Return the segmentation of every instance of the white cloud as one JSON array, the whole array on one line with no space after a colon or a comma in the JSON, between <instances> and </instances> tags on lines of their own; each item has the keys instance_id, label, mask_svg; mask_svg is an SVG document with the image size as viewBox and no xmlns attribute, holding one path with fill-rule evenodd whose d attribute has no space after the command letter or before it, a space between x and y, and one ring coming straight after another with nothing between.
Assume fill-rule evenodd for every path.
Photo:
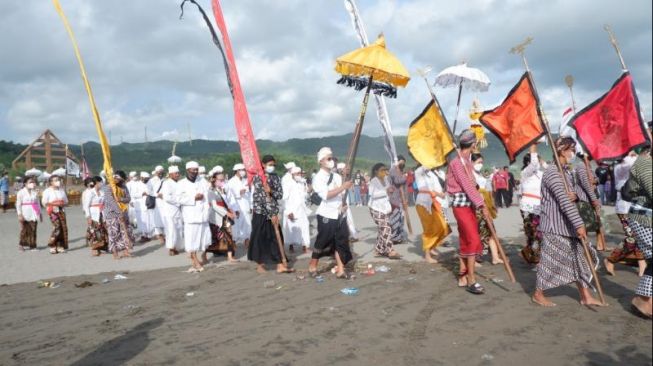
<instances>
[{"instance_id":1,"label":"white cloud","mask_svg":"<svg viewBox=\"0 0 653 366\"><path fill-rule=\"evenodd\" d=\"M486 72L493 82L489 92L479 94L463 93L459 125L467 126L467 110L476 96L487 109L499 104L524 71L518 57L508 54L509 49L530 34L536 39L527 51L546 114L554 129L570 100L562 78L568 73L576 77L575 95L580 109L605 92L619 76L619 65L602 26L610 22L619 39L625 59L632 73L645 115L651 119L652 55L651 0L633 0L626 5L608 0L595 1L475 0L454 2L442 0L357 0L370 39L384 31L389 49L403 61L414 77L406 89L400 89L398 99L386 101L395 134L405 134L409 124L430 99L424 85L414 70L425 65L434 66L431 80L438 71L463 59ZM187 5L183 21L179 19L179 0L105 1L62 0L62 4L76 33L105 126L115 141L142 142L146 125L150 139L187 139L187 123L195 135L213 139L234 140L233 107L220 57L196 8ZM351 133L359 111L362 94L335 84L338 77L333 70L334 58L356 47L358 42L341 0L241 0L222 3L237 61L239 73L256 137L277 140ZM23 6L18 2L8 2L0 16L0 48L5 50L0 76L0 138L28 142L48 127L65 141L97 140L87 100L67 35L50 2L45 1ZM450 122L454 120L456 90L435 90ZM380 133L373 105L370 101L364 133L375 135ZM210 13L210 1L200 1Z\"/></svg>"}]
</instances>

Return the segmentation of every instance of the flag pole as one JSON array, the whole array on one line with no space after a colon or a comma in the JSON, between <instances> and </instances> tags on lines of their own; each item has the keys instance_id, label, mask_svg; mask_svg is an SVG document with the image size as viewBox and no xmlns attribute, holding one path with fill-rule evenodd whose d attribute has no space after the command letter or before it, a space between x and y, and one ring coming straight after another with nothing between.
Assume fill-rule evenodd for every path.
<instances>
[{"instance_id":1,"label":"flag pole","mask_svg":"<svg viewBox=\"0 0 653 366\"><path fill-rule=\"evenodd\" d=\"M608 34L610 41L614 48L616 52L620 62L622 69L622 70L626 71L628 70L626 66L616 38L613 33L610 25L605 23L604 28Z\"/></svg>"},{"instance_id":2,"label":"flag pole","mask_svg":"<svg viewBox=\"0 0 653 366\"><path fill-rule=\"evenodd\" d=\"M572 75L567 75L565 78L565 82L569 89L572 102L572 108L574 115L577 113L577 110L573 90L574 79ZM600 208L594 205L594 210L596 219L600 229L598 233L599 238L605 247L606 240L604 232L602 229L601 221ZM586 171L586 174L589 181L592 185L595 180L591 172L591 167L589 159L587 153L583 152L583 160Z\"/></svg>"},{"instance_id":3,"label":"flag pole","mask_svg":"<svg viewBox=\"0 0 653 366\"><path fill-rule=\"evenodd\" d=\"M537 101L537 107L542 117L543 126L551 148L553 153L554 161L562 179L566 192L571 193L567 180L554 145L548 121L542 110L539 100L540 100L534 80L526 58L525 51L526 47L532 42L533 38L528 36L525 41L511 49L510 53L520 55L524 64L528 76L532 84L534 93ZM606 305L604 293L591 256L587 239L581 239L582 244L585 257L590 268L591 273L593 277L599 294L600 300L603 305Z\"/></svg>"},{"instance_id":4,"label":"flag pole","mask_svg":"<svg viewBox=\"0 0 653 366\"><path fill-rule=\"evenodd\" d=\"M511 282L515 284L516 280L514 273L496 232L493 220L489 215L485 217L488 224L492 238L495 242L497 246L497 249L502 260L506 271ZM448 124L444 123L451 138L458 157L461 159L465 171L472 182L476 181L465 165L461 153L454 136ZM418 70L418 73L423 77L435 106L441 111L440 105L430 84L426 76L430 69L429 67L424 70Z\"/></svg>"}]
</instances>

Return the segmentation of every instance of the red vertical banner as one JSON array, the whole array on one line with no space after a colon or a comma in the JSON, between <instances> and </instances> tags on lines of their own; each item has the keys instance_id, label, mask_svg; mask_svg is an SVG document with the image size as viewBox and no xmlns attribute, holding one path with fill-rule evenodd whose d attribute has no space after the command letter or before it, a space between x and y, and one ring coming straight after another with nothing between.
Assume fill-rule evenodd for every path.
<instances>
[{"instance_id":1,"label":"red vertical banner","mask_svg":"<svg viewBox=\"0 0 653 366\"><path fill-rule=\"evenodd\" d=\"M212 0L212 8L216 23L222 35L224 48L228 65L228 76L230 80L230 87L234 102L235 125L241 152L241 156L244 164L249 175L258 175L265 180L265 176L261 164L253 133L249 116L243 92L240 83L238 75L234 56L225 21L222 12L219 0Z\"/></svg>"}]
</instances>

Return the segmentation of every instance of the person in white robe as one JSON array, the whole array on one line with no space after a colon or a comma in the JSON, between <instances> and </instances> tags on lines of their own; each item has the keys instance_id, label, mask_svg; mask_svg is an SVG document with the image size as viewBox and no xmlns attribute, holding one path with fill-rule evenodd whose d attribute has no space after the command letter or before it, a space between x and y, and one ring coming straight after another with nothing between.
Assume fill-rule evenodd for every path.
<instances>
[{"instance_id":1,"label":"person in white robe","mask_svg":"<svg viewBox=\"0 0 653 366\"><path fill-rule=\"evenodd\" d=\"M290 171L291 175L290 180L284 183L282 179L284 213L283 214L283 235L285 243L289 245L290 252L294 252L294 245L302 246L304 253L307 253L310 244L309 223L308 216L309 210L306 205L307 193L306 183L301 174L301 169L295 166Z\"/></svg>"},{"instance_id":2,"label":"person in white robe","mask_svg":"<svg viewBox=\"0 0 653 366\"><path fill-rule=\"evenodd\" d=\"M36 188L36 178L31 176L26 178L24 187L17 192L15 205L19 223L21 228L19 236L19 250L23 251L27 249L37 251L37 225L38 221L42 221L41 207L38 196L38 191Z\"/></svg>"},{"instance_id":3,"label":"person in white robe","mask_svg":"<svg viewBox=\"0 0 653 366\"><path fill-rule=\"evenodd\" d=\"M125 185L130 196L130 200L134 198L131 193L134 183L139 179L136 171L131 171L128 176L128 180ZM137 218L136 209L134 205L130 203L128 210L128 214L130 225L134 228L138 228L138 222ZM106 175L103 170L101 173L101 177L103 177L103 182L106 183Z\"/></svg>"},{"instance_id":4,"label":"person in white robe","mask_svg":"<svg viewBox=\"0 0 653 366\"><path fill-rule=\"evenodd\" d=\"M178 182L180 178L180 172L178 166L168 166L168 178L163 181L163 185L159 194L162 202L161 206L163 215L162 215L165 233L165 244L170 256L178 255L180 251L184 248L183 235L183 223L181 210L177 190Z\"/></svg>"},{"instance_id":5,"label":"person in white robe","mask_svg":"<svg viewBox=\"0 0 653 366\"><path fill-rule=\"evenodd\" d=\"M200 272L204 269L198 255L205 251L211 242L211 235L208 221L209 217L208 186L200 180L198 172L199 166L197 162L191 161L186 164L186 178L178 182L177 193L181 209L184 226L184 244L186 252L190 254L192 265L188 272Z\"/></svg>"},{"instance_id":6,"label":"person in white robe","mask_svg":"<svg viewBox=\"0 0 653 366\"><path fill-rule=\"evenodd\" d=\"M139 207L137 211L140 223L139 229L141 236L140 242L142 243L149 242L153 236L154 232L154 223L148 211L146 204L146 198L148 195L148 184L150 177L149 173L142 171L140 174L140 181L134 184L135 191L141 195L137 203Z\"/></svg>"},{"instance_id":7,"label":"person in white robe","mask_svg":"<svg viewBox=\"0 0 653 366\"><path fill-rule=\"evenodd\" d=\"M236 243L244 243L245 247L248 247L252 228L251 225L252 216L251 195L251 191L247 183L247 175L244 165L240 163L233 166L234 176L228 181L227 188L227 203L229 208L233 211L236 216L235 223L232 232L233 238Z\"/></svg>"},{"instance_id":8,"label":"person in white robe","mask_svg":"<svg viewBox=\"0 0 653 366\"><path fill-rule=\"evenodd\" d=\"M148 196L155 198L155 207L152 209L147 209L149 221L153 227L152 231L155 238L159 239L161 245L165 244L164 232L164 228L162 216L162 196L160 192L163 186L163 181L162 179L164 170L162 166L157 166L147 184L147 190Z\"/></svg>"}]
</instances>

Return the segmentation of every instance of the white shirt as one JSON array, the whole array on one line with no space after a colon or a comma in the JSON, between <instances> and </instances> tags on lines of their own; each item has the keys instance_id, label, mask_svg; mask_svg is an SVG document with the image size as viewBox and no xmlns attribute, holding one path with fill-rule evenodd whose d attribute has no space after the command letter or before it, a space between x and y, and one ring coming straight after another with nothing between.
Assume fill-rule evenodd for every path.
<instances>
[{"instance_id":1,"label":"white shirt","mask_svg":"<svg viewBox=\"0 0 653 366\"><path fill-rule=\"evenodd\" d=\"M387 175L384 179L384 183L381 183L381 181L378 177L374 177L371 181L369 185L369 207L373 210L385 214L389 214L392 210L387 190L391 186Z\"/></svg>"},{"instance_id":2,"label":"white shirt","mask_svg":"<svg viewBox=\"0 0 653 366\"><path fill-rule=\"evenodd\" d=\"M15 207L18 215L22 215L25 221L37 221L39 217L40 209L40 204L38 198L38 193L36 189L33 189L30 193L26 187L17 192Z\"/></svg>"},{"instance_id":3,"label":"white shirt","mask_svg":"<svg viewBox=\"0 0 653 366\"><path fill-rule=\"evenodd\" d=\"M148 181L147 186L147 194L150 196L157 198L157 205L160 202L157 196L158 196L158 192L160 192L160 188L162 191L162 179L155 175Z\"/></svg>"},{"instance_id":4,"label":"white shirt","mask_svg":"<svg viewBox=\"0 0 653 366\"><path fill-rule=\"evenodd\" d=\"M228 180L227 189L227 197L226 197L228 206L234 211L237 211L248 215L251 211L251 194L247 185L246 178L242 180L239 176L235 176ZM246 189L245 193L241 194L241 190Z\"/></svg>"},{"instance_id":5,"label":"white shirt","mask_svg":"<svg viewBox=\"0 0 653 366\"><path fill-rule=\"evenodd\" d=\"M89 213L87 209L88 207L88 202L90 198L91 193L92 195L93 188L86 188L82 194L81 199L81 204L84 215L87 219L89 217Z\"/></svg>"},{"instance_id":6,"label":"white shirt","mask_svg":"<svg viewBox=\"0 0 653 366\"><path fill-rule=\"evenodd\" d=\"M625 185L629 178L630 174L630 170L636 160L634 159L630 162L627 160L625 160L615 166L614 171L615 187L617 191L617 198L615 208L615 212L618 214L628 214L632 203L627 201L623 200L621 196L621 188Z\"/></svg>"},{"instance_id":7,"label":"white shirt","mask_svg":"<svg viewBox=\"0 0 653 366\"><path fill-rule=\"evenodd\" d=\"M143 194L148 192L147 191L147 185L141 181L135 181L129 186L129 190L131 201L135 206L139 204L140 200L144 199L143 198Z\"/></svg>"},{"instance_id":8,"label":"white shirt","mask_svg":"<svg viewBox=\"0 0 653 366\"><path fill-rule=\"evenodd\" d=\"M426 190L433 192L443 193L443 189L437 176L431 170L420 167L415 170L415 179L418 190ZM431 195L426 193L418 193L415 203L416 205L420 205L426 208L430 214L433 203ZM436 197L437 200L443 208L447 206L447 200L440 197Z\"/></svg>"},{"instance_id":9,"label":"white shirt","mask_svg":"<svg viewBox=\"0 0 653 366\"><path fill-rule=\"evenodd\" d=\"M169 177L168 179L164 180L161 190L163 197L162 202L163 200L163 216L171 218L181 214L179 199L177 192L178 183Z\"/></svg>"},{"instance_id":10,"label":"white shirt","mask_svg":"<svg viewBox=\"0 0 653 366\"><path fill-rule=\"evenodd\" d=\"M531 153L530 164L522 170L520 189L521 193L520 206L520 210L534 214L539 215L541 203L541 185L544 172L540 170L540 165L537 153Z\"/></svg>"},{"instance_id":11,"label":"white shirt","mask_svg":"<svg viewBox=\"0 0 653 366\"><path fill-rule=\"evenodd\" d=\"M43 206L47 208L49 204L58 201L63 201L64 206L68 204L68 200L65 192L62 188L56 189L49 186L43 193L42 198L42 202ZM59 207L54 207L52 212L59 212Z\"/></svg>"},{"instance_id":12,"label":"white shirt","mask_svg":"<svg viewBox=\"0 0 653 366\"><path fill-rule=\"evenodd\" d=\"M194 183L185 178L177 183L177 194L181 209L183 220L185 224L197 224L208 223L209 215L208 187L205 181L200 180L199 176ZM195 196L199 193L203 195L202 200L195 201Z\"/></svg>"},{"instance_id":13,"label":"white shirt","mask_svg":"<svg viewBox=\"0 0 653 366\"><path fill-rule=\"evenodd\" d=\"M102 191L97 192L92 188L89 194L88 199L84 208L84 212L86 213L86 218L90 218L96 222L100 222L100 215L102 210L101 209L104 203L104 195Z\"/></svg>"},{"instance_id":14,"label":"white shirt","mask_svg":"<svg viewBox=\"0 0 653 366\"><path fill-rule=\"evenodd\" d=\"M314 191L319 195L322 200L316 212L316 214L329 219L338 219L342 208L342 200L344 192L342 192L334 197L329 199L327 197L328 192L342 186L342 179L340 175L336 173L333 173L333 177L330 184L327 184L329 180L330 174L322 169L320 169L313 179L312 184Z\"/></svg>"},{"instance_id":15,"label":"white shirt","mask_svg":"<svg viewBox=\"0 0 653 366\"><path fill-rule=\"evenodd\" d=\"M223 220L227 213L228 212L226 208L216 203L221 195L223 200L226 206L226 195L222 192L218 192L214 189L210 189L208 192L208 198L210 205L209 219L209 223L221 227L223 223Z\"/></svg>"}]
</instances>

